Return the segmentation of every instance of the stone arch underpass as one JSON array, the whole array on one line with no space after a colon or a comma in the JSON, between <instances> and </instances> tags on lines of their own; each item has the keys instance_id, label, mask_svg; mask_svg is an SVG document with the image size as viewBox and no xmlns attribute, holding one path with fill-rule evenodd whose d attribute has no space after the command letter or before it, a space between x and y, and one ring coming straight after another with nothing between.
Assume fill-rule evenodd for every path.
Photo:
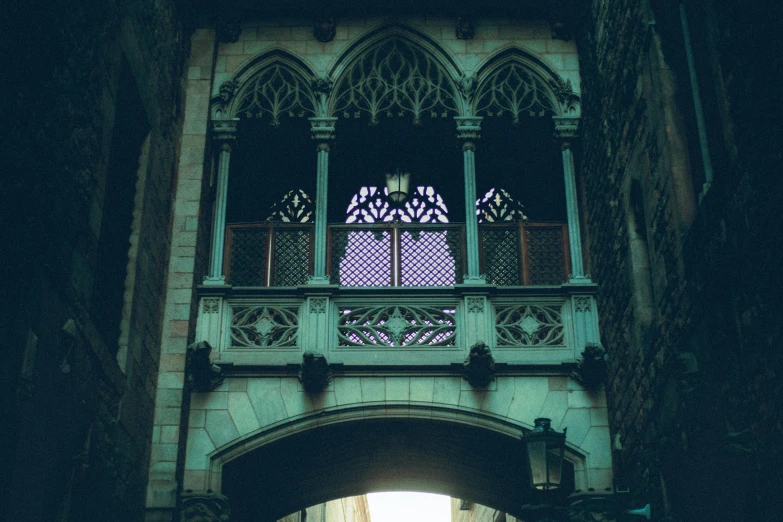
<instances>
[{"instance_id":1,"label":"stone arch underpass","mask_svg":"<svg viewBox=\"0 0 783 522\"><path fill-rule=\"evenodd\" d=\"M337 376L323 393L313 396L306 394L296 377L274 377L230 378L214 392L192 394L184 489L196 493L210 490L227 496L232 512L231 520L274 520L310 505L342 497L384 490L413 490L440 493L477 502L513 514L530 501L520 438L538 416L551 417L555 429L567 428L567 460L573 465L575 488L602 490L611 486L611 459L604 393L591 394L564 376L500 376L485 390L475 390L458 376L448 375L398 377L366 376Z\"/></svg>"}]
</instances>

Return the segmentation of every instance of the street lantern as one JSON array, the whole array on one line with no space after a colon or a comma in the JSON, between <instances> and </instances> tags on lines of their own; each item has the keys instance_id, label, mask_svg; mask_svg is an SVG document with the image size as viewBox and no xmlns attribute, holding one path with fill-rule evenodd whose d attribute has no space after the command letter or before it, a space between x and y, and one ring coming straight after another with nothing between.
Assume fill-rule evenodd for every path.
<instances>
[{"instance_id":1,"label":"street lantern","mask_svg":"<svg viewBox=\"0 0 783 522\"><path fill-rule=\"evenodd\" d=\"M387 171L385 176L386 178L386 185L389 197L396 203L399 203L405 200L409 192L410 179L411 173L398 167L393 172Z\"/></svg>"},{"instance_id":2,"label":"street lantern","mask_svg":"<svg viewBox=\"0 0 783 522\"><path fill-rule=\"evenodd\" d=\"M566 430L560 433L551 428L551 420L547 418L536 418L533 430L525 435L522 439L527 449L529 475L532 486L537 490L556 490L561 487L563 462L565 446Z\"/></svg>"}]
</instances>

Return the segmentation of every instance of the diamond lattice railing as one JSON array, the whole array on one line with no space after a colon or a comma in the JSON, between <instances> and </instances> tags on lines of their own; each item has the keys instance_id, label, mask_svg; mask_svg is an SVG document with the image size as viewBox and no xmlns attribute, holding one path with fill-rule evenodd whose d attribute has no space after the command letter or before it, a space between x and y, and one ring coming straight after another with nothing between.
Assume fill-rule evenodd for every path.
<instances>
[{"instance_id":1,"label":"diamond lattice railing","mask_svg":"<svg viewBox=\"0 0 783 522\"><path fill-rule=\"evenodd\" d=\"M392 234L390 229L386 228L375 227L371 230L364 229L332 227L331 232L332 243L331 268L331 281L342 286L390 286L392 282L391 276L392 260L391 256L392 246Z\"/></svg>"},{"instance_id":2,"label":"diamond lattice railing","mask_svg":"<svg viewBox=\"0 0 783 522\"><path fill-rule=\"evenodd\" d=\"M462 262L462 239L461 228L450 228L446 230L403 230L400 237L400 248L401 286L450 286L461 282L463 277Z\"/></svg>"},{"instance_id":3,"label":"diamond lattice railing","mask_svg":"<svg viewBox=\"0 0 783 522\"><path fill-rule=\"evenodd\" d=\"M567 231L565 223L540 223L511 222L503 223L479 224L482 271L487 277L487 282L501 286L528 285L559 285L567 280L568 270Z\"/></svg>"},{"instance_id":4,"label":"diamond lattice railing","mask_svg":"<svg viewBox=\"0 0 783 522\"><path fill-rule=\"evenodd\" d=\"M525 226L529 281L530 285L558 285L567 280L566 249L565 233L564 226Z\"/></svg>"},{"instance_id":5,"label":"diamond lattice railing","mask_svg":"<svg viewBox=\"0 0 783 522\"><path fill-rule=\"evenodd\" d=\"M307 283L307 277L310 272L309 260L311 259L312 239L311 228L287 228L276 230L275 236L274 251L273 277L271 286L295 286Z\"/></svg>"},{"instance_id":6,"label":"diamond lattice railing","mask_svg":"<svg viewBox=\"0 0 783 522\"><path fill-rule=\"evenodd\" d=\"M268 229L261 227L247 227L229 226L227 235L226 248L229 253L228 270L228 283L237 286L261 286L265 284L267 242L268 244Z\"/></svg>"},{"instance_id":7,"label":"diamond lattice railing","mask_svg":"<svg viewBox=\"0 0 783 522\"><path fill-rule=\"evenodd\" d=\"M520 260L521 255L519 241L519 234L516 228L500 228L483 226L481 232L481 245L483 256L483 265L488 283L502 286L521 285Z\"/></svg>"},{"instance_id":8,"label":"diamond lattice railing","mask_svg":"<svg viewBox=\"0 0 783 522\"><path fill-rule=\"evenodd\" d=\"M232 224L227 227L226 246L227 258L224 262L228 283L234 286L294 286L306 283L312 267L313 224L286 224L265 222L249 224ZM269 255L271 249L273 256Z\"/></svg>"}]
</instances>

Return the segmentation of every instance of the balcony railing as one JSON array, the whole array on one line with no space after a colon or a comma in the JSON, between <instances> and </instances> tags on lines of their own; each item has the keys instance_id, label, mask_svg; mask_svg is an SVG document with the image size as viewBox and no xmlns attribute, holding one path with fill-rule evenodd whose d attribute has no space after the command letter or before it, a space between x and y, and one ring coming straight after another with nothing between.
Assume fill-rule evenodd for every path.
<instances>
[{"instance_id":1,"label":"balcony railing","mask_svg":"<svg viewBox=\"0 0 783 522\"><path fill-rule=\"evenodd\" d=\"M328 227L327 272L332 283L347 287L398 287L451 286L462 282L465 271L465 239L464 226L460 224L423 225L394 222L395 223L353 225L335 224ZM227 226L224 270L228 283L234 286L294 286L305 284L313 269L314 228L312 224L265 223L235 224ZM493 223L479 225L479 244L482 273L486 274L488 283L500 286L535 285L559 285L567 280L570 269L566 223Z\"/></svg>"},{"instance_id":2,"label":"balcony railing","mask_svg":"<svg viewBox=\"0 0 783 522\"><path fill-rule=\"evenodd\" d=\"M461 282L464 274L464 228L460 225L413 225L396 222L391 224L369 225L332 225L329 230L331 251L329 256L331 281L342 286L450 286Z\"/></svg>"},{"instance_id":3,"label":"balcony railing","mask_svg":"<svg viewBox=\"0 0 783 522\"><path fill-rule=\"evenodd\" d=\"M597 312L594 299L595 285L487 288L485 293L469 286L450 287L434 293L430 288L403 287L395 288L311 288L286 294L260 292L254 295L242 290L202 287L196 336L213 346L213 360L240 365L298 365L305 350L326 354L330 363L373 365L449 365L462 361L474 343L482 342L489 346L497 362L511 364L549 364L574 363L587 344L599 342Z\"/></svg>"},{"instance_id":4,"label":"balcony railing","mask_svg":"<svg viewBox=\"0 0 783 522\"><path fill-rule=\"evenodd\" d=\"M265 222L266 223L234 224L227 226L224 259L224 273L229 284L236 286L294 286L307 283L307 275L312 275L314 235L314 228L312 224L296 224Z\"/></svg>"},{"instance_id":5,"label":"balcony railing","mask_svg":"<svg viewBox=\"0 0 783 522\"><path fill-rule=\"evenodd\" d=\"M568 250L568 231L566 223L538 223L513 222L484 224L479 225L481 265L489 283L501 286L530 285L558 285L568 280L570 269L570 258Z\"/></svg>"}]
</instances>

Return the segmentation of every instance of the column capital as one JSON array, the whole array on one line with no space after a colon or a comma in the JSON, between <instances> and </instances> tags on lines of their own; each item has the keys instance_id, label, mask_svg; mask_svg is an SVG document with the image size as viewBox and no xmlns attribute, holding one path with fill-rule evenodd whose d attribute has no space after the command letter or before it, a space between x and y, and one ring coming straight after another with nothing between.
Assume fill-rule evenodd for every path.
<instances>
[{"instance_id":1,"label":"column capital","mask_svg":"<svg viewBox=\"0 0 783 522\"><path fill-rule=\"evenodd\" d=\"M333 139L335 136L335 128L338 118L334 117L311 117L307 119L310 121L312 138L319 141L327 141Z\"/></svg>"},{"instance_id":2,"label":"column capital","mask_svg":"<svg viewBox=\"0 0 783 522\"><path fill-rule=\"evenodd\" d=\"M182 502L180 522L229 522L231 513L230 506L227 497L220 494L204 492L182 493Z\"/></svg>"},{"instance_id":3,"label":"column capital","mask_svg":"<svg viewBox=\"0 0 783 522\"><path fill-rule=\"evenodd\" d=\"M470 117L462 117L458 116L454 118L457 126L457 135L458 139L467 140L474 140L480 138L480 125L483 117L472 116Z\"/></svg>"},{"instance_id":4,"label":"column capital","mask_svg":"<svg viewBox=\"0 0 783 522\"><path fill-rule=\"evenodd\" d=\"M227 142L234 140L236 137L238 118L232 118L234 119L212 120L212 136L214 140Z\"/></svg>"},{"instance_id":5,"label":"column capital","mask_svg":"<svg viewBox=\"0 0 783 522\"><path fill-rule=\"evenodd\" d=\"M565 140L577 137L578 135L578 129L580 118L576 117L560 116L554 116L553 119L555 126L554 136L558 139Z\"/></svg>"}]
</instances>

